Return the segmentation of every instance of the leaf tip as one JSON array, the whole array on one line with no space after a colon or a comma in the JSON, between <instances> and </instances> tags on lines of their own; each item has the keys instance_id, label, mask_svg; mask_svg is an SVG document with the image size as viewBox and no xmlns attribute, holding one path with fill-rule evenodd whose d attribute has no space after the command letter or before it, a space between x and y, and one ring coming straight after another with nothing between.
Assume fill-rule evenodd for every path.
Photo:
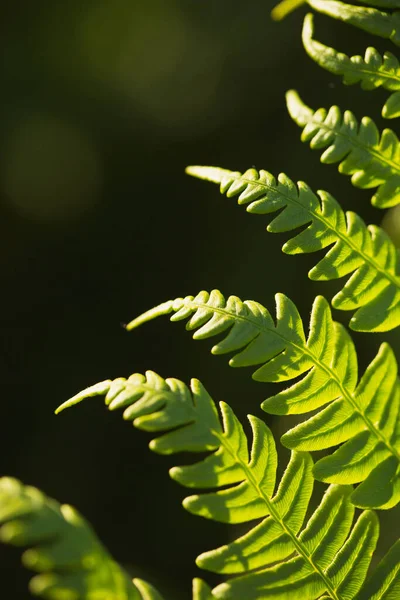
<instances>
[{"instance_id":1,"label":"leaf tip","mask_svg":"<svg viewBox=\"0 0 400 600\"><path fill-rule=\"evenodd\" d=\"M189 512L194 512L196 508L197 503L198 503L199 496L197 495L193 495L185 498L182 502L182 506Z\"/></svg>"},{"instance_id":2,"label":"leaf tip","mask_svg":"<svg viewBox=\"0 0 400 600\"><path fill-rule=\"evenodd\" d=\"M287 17L288 15L299 7L305 4L306 0L282 0L272 9L271 14L271 18L275 21L280 21Z\"/></svg>"},{"instance_id":3,"label":"leaf tip","mask_svg":"<svg viewBox=\"0 0 400 600\"><path fill-rule=\"evenodd\" d=\"M228 172L225 170L218 167L206 166L194 165L186 167L185 172L187 174L194 177L214 183L220 184L224 177Z\"/></svg>"},{"instance_id":4,"label":"leaf tip","mask_svg":"<svg viewBox=\"0 0 400 600\"><path fill-rule=\"evenodd\" d=\"M185 168L185 174L196 177L201 177L201 173L204 168L204 167L196 165L190 165Z\"/></svg>"},{"instance_id":5,"label":"leaf tip","mask_svg":"<svg viewBox=\"0 0 400 600\"><path fill-rule=\"evenodd\" d=\"M169 300L143 313L128 323L125 327L126 331L131 331L145 323L150 321L160 316L167 315L171 313L174 309L174 300Z\"/></svg>"}]
</instances>

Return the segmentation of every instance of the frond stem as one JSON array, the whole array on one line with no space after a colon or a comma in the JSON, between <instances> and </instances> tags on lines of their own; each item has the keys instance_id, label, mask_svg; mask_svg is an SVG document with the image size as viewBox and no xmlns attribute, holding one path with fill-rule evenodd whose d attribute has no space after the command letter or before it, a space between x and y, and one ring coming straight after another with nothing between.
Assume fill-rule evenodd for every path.
<instances>
[{"instance_id":1,"label":"frond stem","mask_svg":"<svg viewBox=\"0 0 400 600\"><path fill-rule=\"evenodd\" d=\"M265 494L256 480L248 464L239 457L230 444L228 439L223 434L212 431L216 436L224 447L241 466L249 482L257 492L259 496L266 504L269 512L274 519L282 528L291 540L297 551L321 578L323 580L330 595L333 600L342 600L329 578L327 578L324 572L319 566L315 564L311 557L301 542L285 523L276 510L270 498Z\"/></svg>"}]
</instances>

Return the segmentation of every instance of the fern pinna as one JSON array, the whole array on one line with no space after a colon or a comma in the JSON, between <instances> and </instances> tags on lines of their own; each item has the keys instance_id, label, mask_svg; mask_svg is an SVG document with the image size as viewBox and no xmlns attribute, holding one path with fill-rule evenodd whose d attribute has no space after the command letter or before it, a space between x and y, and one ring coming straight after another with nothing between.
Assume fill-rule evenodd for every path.
<instances>
[{"instance_id":1,"label":"fern pinna","mask_svg":"<svg viewBox=\"0 0 400 600\"><path fill-rule=\"evenodd\" d=\"M190 318L186 329L195 330L194 339L203 339L228 332L212 349L213 354L235 353L228 363L233 367L258 366L252 378L261 382L284 382L303 376L295 384L263 402L262 407L266 412L279 415L302 414L320 409L318 413L285 434L282 438L283 444L290 448L305 451L314 451L333 447L345 442L333 455L319 460L314 467L314 476L321 481L342 484L362 482L352 494L352 501L358 506L366 508L389 508L400 502L400 386L397 376L397 364L392 351L387 344L382 344L379 352L358 382L357 355L353 344L344 327L332 320L328 303L321 296L316 299L312 308L308 339L306 338L302 321L295 305L283 294L276 295L276 325L268 310L257 302L241 300L233 295L226 300L220 292L216 290L163 303L134 320L126 328L130 330L155 317L172 313L171 322Z\"/></svg>"},{"instance_id":2,"label":"fern pinna","mask_svg":"<svg viewBox=\"0 0 400 600\"><path fill-rule=\"evenodd\" d=\"M367 32L392 41L396 46L400 46L400 11L395 11L391 13L368 7L358 6L334 0L307 0L308 5L321 13L349 24L359 28ZM367 0L366 4L371 4L377 6L392 8L399 8L397 0Z\"/></svg>"},{"instance_id":3,"label":"fern pinna","mask_svg":"<svg viewBox=\"0 0 400 600\"><path fill-rule=\"evenodd\" d=\"M135 579L132 583L124 571L113 560L97 538L91 528L72 506L59 504L31 486L25 486L15 479L4 477L0 479L0 541L17 546L29 546L23 555L23 565L40 573L30 581L30 589L33 594L49 600L163 600L154 588L140 579Z\"/></svg>"},{"instance_id":4,"label":"fern pinna","mask_svg":"<svg viewBox=\"0 0 400 600\"><path fill-rule=\"evenodd\" d=\"M378 186L378 190L371 199L372 204L380 208L387 208L397 204L400 200L400 144L396 135L391 129L386 129L380 134L373 121L367 117L363 117L360 126L352 112L346 110L344 115L336 105L327 110L319 109L315 112L302 102L298 94L294 91L288 91L287 96L287 105L290 116L303 130L301 137L303 142L309 142L312 149L325 149L321 157L321 162L327 164L339 163L339 172L351 176L351 181L354 186L361 188L373 188Z\"/></svg>"},{"instance_id":5,"label":"fern pinna","mask_svg":"<svg viewBox=\"0 0 400 600\"><path fill-rule=\"evenodd\" d=\"M220 184L220 191L230 198L238 196L238 203L246 206L247 212L254 214L268 214L283 209L266 227L269 232L286 232L308 224L305 229L283 245L283 251L288 254L309 253L329 247L326 256L308 273L311 279L324 281L343 277L352 274L342 289L333 299L332 303L335 308L342 310L356 310L349 327L358 331L387 331L400 325L400 261L398 251L388 236L381 228L371 225L367 227L358 215L350 211L345 213L335 199L328 192L320 191L316 194L302 181L296 185L283 173L277 179L265 170L248 169L244 174L214 167L192 166L187 168L187 173L196 177Z\"/></svg>"},{"instance_id":6,"label":"fern pinna","mask_svg":"<svg viewBox=\"0 0 400 600\"><path fill-rule=\"evenodd\" d=\"M309 13L305 18L303 26L302 37L304 47L307 53L318 65L332 73L342 76L344 84L349 85L360 83L363 90L369 91L381 87L391 92L382 109L382 117L390 119L400 116L400 65L398 60L390 51L384 52L383 58L374 47L368 47L364 57L357 55L349 57L345 54L325 45L314 39L313 15Z\"/></svg>"},{"instance_id":7,"label":"fern pinna","mask_svg":"<svg viewBox=\"0 0 400 600\"><path fill-rule=\"evenodd\" d=\"M192 465L171 468L171 478L189 488L223 488L222 490L189 496L183 502L184 507L193 514L218 521L233 524L263 519L244 535L227 545L201 554L197 560L198 567L218 573L236 576L212 589L208 597L233 600L288 599L295 600L325 598L340 600L382 598L393 598L400 585L397 562L400 544L396 544L368 580L364 582L378 534L378 519L372 511L363 511L353 526L354 508L349 499L352 490L351 486L330 485L319 506L303 526L313 488L312 463L309 453L293 451L290 461L276 491L277 455L273 436L266 424L256 417L249 416L253 437L251 448L241 425L228 404L220 402L222 423L212 399L198 380L192 380L190 388L176 379L164 379L150 370L146 375L135 374L126 379L107 380L82 391L61 406L58 412L89 397L104 395L109 410L124 409L123 417L140 429L164 434L150 442L150 447L160 454L170 454L183 451L213 451L206 458Z\"/></svg>"},{"instance_id":8,"label":"fern pinna","mask_svg":"<svg viewBox=\"0 0 400 600\"><path fill-rule=\"evenodd\" d=\"M298 125L303 128L302 141L309 141L312 148L319 149L326 148L321 158L321 162L328 163L340 162L339 171L352 176L351 181L356 187L367 188L379 187L371 201L376 207L385 208L396 205L400 200L400 151L398 138L392 130L386 129L380 134L373 121L368 117L363 117L359 126L355 116L349 111L345 111L343 115L337 106L332 106L328 111L321 109L314 112L301 101L298 95L292 91L287 94L288 112ZM313 15L308 13L304 21L302 37L304 47L309 56L322 67L332 73L342 76L345 84L361 83L363 90L370 90L382 87L392 92L382 108L382 116L386 118L400 117L400 72L399 61L393 53L387 51L382 57L373 46L366 49L364 58L359 55L350 57L345 54L323 44L313 38ZM309 0L308 4L317 11L352 24L377 35L391 39L396 45L400 45L400 12L385 13L375 9L350 5L332 0ZM370 3L391 8L400 7L395 3L374 1Z\"/></svg>"},{"instance_id":9,"label":"fern pinna","mask_svg":"<svg viewBox=\"0 0 400 600\"><path fill-rule=\"evenodd\" d=\"M28 546L22 557L24 567L40 572L30 580L30 590L33 595L42 597L46 600L163 600L163 596L149 583L138 578L131 580L125 572L110 556L96 536L90 526L74 508L68 505L62 505L46 496L36 488L24 485L14 478L2 477L0 481L0 541L17 546ZM209 600L211 591L208 585L197 577L193 582L193 600ZM373 577L377 580L378 569ZM396 551L394 546L390 552Z\"/></svg>"}]
</instances>

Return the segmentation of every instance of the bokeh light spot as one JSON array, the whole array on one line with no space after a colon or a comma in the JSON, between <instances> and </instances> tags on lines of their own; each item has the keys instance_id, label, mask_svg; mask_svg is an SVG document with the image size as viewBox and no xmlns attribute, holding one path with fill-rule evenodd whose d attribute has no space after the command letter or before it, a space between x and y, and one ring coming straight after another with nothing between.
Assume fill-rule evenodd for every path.
<instances>
[{"instance_id":1,"label":"bokeh light spot","mask_svg":"<svg viewBox=\"0 0 400 600\"><path fill-rule=\"evenodd\" d=\"M98 197L101 185L101 172L98 155L95 148L83 131L72 125L47 115L28 117L18 124L3 143L0 162L2 192L13 210L25 218L38 221L56 221L75 218L92 207Z\"/></svg>"},{"instance_id":2,"label":"bokeh light spot","mask_svg":"<svg viewBox=\"0 0 400 600\"><path fill-rule=\"evenodd\" d=\"M178 3L172 1L168 3L158 0L149 0L145 3L136 4L126 0L116 0L112 3L99 2L90 7L80 28L81 52L93 75L129 101L133 114L142 114L154 121L157 127L174 128L175 134L182 132L192 135L192 128L204 130L209 122L205 117L214 105L221 74L221 50L217 37L212 37L205 31L200 34Z\"/></svg>"},{"instance_id":3,"label":"bokeh light spot","mask_svg":"<svg viewBox=\"0 0 400 600\"><path fill-rule=\"evenodd\" d=\"M400 205L391 208L387 211L383 217L382 221L381 226L391 238L396 247L400 248Z\"/></svg>"}]
</instances>

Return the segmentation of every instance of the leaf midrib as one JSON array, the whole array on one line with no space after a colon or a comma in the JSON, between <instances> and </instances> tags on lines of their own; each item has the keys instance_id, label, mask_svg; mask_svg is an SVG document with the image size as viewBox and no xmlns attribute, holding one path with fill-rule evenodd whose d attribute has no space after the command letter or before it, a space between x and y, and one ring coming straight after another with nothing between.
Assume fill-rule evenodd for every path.
<instances>
[{"instance_id":1,"label":"leaf midrib","mask_svg":"<svg viewBox=\"0 0 400 600\"><path fill-rule=\"evenodd\" d=\"M336 73L344 77L346 71L353 72L357 74L361 73L376 79L379 79L383 78L397 82L400 87L400 75L396 74L400 72L400 64L396 69L395 73L393 74L386 70L381 71L380 69L386 69L384 56L382 58L382 64L376 69L375 69L369 65L364 57L362 57L362 67L359 67L360 63L353 63L352 57L345 55L347 59L346 64L342 62L343 68ZM304 42L306 52L307 50L307 45L313 46L315 55L321 51L323 52L327 49L333 50L312 37L311 37ZM394 92L399 90L387 87L384 82L377 86ZM340 59L336 58L337 62L341 62ZM341 53L336 51L335 51L336 55Z\"/></svg>"},{"instance_id":2,"label":"leaf midrib","mask_svg":"<svg viewBox=\"0 0 400 600\"><path fill-rule=\"evenodd\" d=\"M352 66L347 66L343 69L342 76L344 76L345 70L359 74L359 73L372 76L373 77L379 79L385 78L386 79L395 81L400 87L400 76L398 75L391 74L387 71L380 71L368 70L368 65L363 58L363 60L365 67L361 68L356 68L350 57L348 57ZM395 89L388 87L383 81L378 87L382 87L394 93L400 89Z\"/></svg>"},{"instance_id":3,"label":"leaf midrib","mask_svg":"<svg viewBox=\"0 0 400 600\"><path fill-rule=\"evenodd\" d=\"M299 555L303 557L308 562L312 568L322 579L331 597L335 600L343 600L338 594L336 589L333 584L323 571L313 560L302 543L291 529L287 527L285 523L276 510L270 498L264 492L261 487L257 482L252 471L247 463L241 459L229 442L229 440L225 435L216 433L215 434L229 454L239 463L244 472L247 479L256 491L260 498L264 501L268 508L269 513L277 523L281 526L283 530L290 538Z\"/></svg>"}]
</instances>

